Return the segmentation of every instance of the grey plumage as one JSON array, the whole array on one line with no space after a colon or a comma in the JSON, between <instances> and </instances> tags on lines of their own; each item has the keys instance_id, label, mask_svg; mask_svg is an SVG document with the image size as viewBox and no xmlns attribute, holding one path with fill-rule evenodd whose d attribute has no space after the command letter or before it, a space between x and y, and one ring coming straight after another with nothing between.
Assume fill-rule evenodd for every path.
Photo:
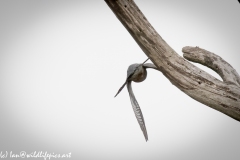
<instances>
[{"instance_id":1,"label":"grey plumage","mask_svg":"<svg viewBox=\"0 0 240 160\"><path fill-rule=\"evenodd\" d=\"M139 72L142 68L138 68L141 67L142 64L133 64L129 66L127 72L127 77L125 82L120 88L117 93L114 97L116 97L121 91L127 83L129 81L133 81L137 82L137 77L142 77L138 75L140 74L138 74ZM142 81L146 78L147 77L145 77Z\"/></svg>"},{"instance_id":2,"label":"grey plumage","mask_svg":"<svg viewBox=\"0 0 240 160\"><path fill-rule=\"evenodd\" d=\"M115 97L119 94L126 84L127 84L127 88L129 93L130 99L132 106L134 112L141 129L144 135L146 141L148 140L148 136L143 115L139 105L135 97L132 89L131 84L132 81L137 82L141 82L145 80L147 76L147 73L146 68L150 68L157 69L154 65L150 63L144 64L148 59L141 64L133 64L128 67L127 73L127 77L125 82L120 88L115 96Z\"/></svg>"},{"instance_id":3,"label":"grey plumage","mask_svg":"<svg viewBox=\"0 0 240 160\"><path fill-rule=\"evenodd\" d=\"M130 99L132 106L134 112L137 120L144 135L146 141L148 140L148 136L147 131L145 124L144 118L142 112L138 103L133 93L131 85L131 81L128 81L127 86L128 91L129 93Z\"/></svg>"}]
</instances>

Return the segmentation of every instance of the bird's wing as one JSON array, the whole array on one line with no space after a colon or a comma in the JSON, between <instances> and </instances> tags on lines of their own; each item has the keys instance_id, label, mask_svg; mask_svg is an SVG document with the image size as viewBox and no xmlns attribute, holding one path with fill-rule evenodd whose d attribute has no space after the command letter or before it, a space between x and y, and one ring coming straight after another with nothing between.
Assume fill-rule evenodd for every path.
<instances>
[{"instance_id":1,"label":"bird's wing","mask_svg":"<svg viewBox=\"0 0 240 160\"><path fill-rule=\"evenodd\" d=\"M146 63L142 65L144 66L142 67L146 68L150 68L158 70L158 69L154 64L150 63Z\"/></svg>"},{"instance_id":2,"label":"bird's wing","mask_svg":"<svg viewBox=\"0 0 240 160\"><path fill-rule=\"evenodd\" d=\"M131 65L130 65L127 71L127 78L125 82L120 88L117 93L114 97L116 97L121 91L127 83L128 80L129 82L129 80L136 70L137 68L140 64L133 64Z\"/></svg>"},{"instance_id":3,"label":"bird's wing","mask_svg":"<svg viewBox=\"0 0 240 160\"><path fill-rule=\"evenodd\" d=\"M144 135L146 141L148 140L148 136L144 120L144 118L139 105L133 93L131 85L131 81L128 81L127 84L127 86L131 102L132 106L133 109L138 122Z\"/></svg>"},{"instance_id":4,"label":"bird's wing","mask_svg":"<svg viewBox=\"0 0 240 160\"><path fill-rule=\"evenodd\" d=\"M127 80L120 88L114 97L116 97L121 91L127 83Z\"/></svg>"},{"instance_id":5,"label":"bird's wing","mask_svg":"<svg viewBox=\"0 0 240 160\"><path fill-rule=\"evenodd\" d=\"M141 64L134 63L136 64L133 64L128 67L127 74L127 80L129 80L134 73Z\"/></svg>"}]
</instances>

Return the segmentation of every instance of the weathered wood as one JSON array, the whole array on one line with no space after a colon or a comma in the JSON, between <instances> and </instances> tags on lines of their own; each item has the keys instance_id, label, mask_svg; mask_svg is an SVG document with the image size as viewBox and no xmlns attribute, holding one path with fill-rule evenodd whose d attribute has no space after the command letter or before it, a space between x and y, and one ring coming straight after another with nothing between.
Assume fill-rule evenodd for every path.
<instances>
[{"instance_id":1,"label":"weathered wood","mask_svg":"<svg viewBox=\"0 0 240 160\"><path fill-rule=\"evenodd\" d=\"M190 61L202 64L203 65L210 68L216 72L218 73L225 83L229 84L233 84L238 86L239 88L240 86L240 78L238 74L234 68L232 66L219 56L215 54L205 50L198 47L191 47L187 46L182 49L183 53L183 57Z\"/></svg>"},{"instance_id":2,"label":"weathered wood","mask_svg":"<svg viewBox=\"0 0 240 160\"><path fill-rule=\"evenodd\" d=\"M105 0L105 1L117 17L136 41L143 51L151 60L154 64L171 82L174 85L189 96L198 101L231 117L239 121L240 121L240 79L235 69L220 57L212 53L198 47L183 47L184 58L177 54L162 38L151 25L137 6L133 0ZM219 80L187 61L188 60L197 62L206 66L214 70L223 78L223 82Z\"/></svg>"}]
</instances>

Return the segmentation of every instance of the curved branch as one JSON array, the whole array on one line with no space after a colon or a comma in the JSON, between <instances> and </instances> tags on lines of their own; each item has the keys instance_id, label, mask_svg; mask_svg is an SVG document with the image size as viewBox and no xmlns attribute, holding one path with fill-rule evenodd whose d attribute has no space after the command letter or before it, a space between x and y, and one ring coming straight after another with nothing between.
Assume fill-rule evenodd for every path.
<instances>
[{"instance_id":1,"label":"curved branch","mask_svg":"<svg viewBox=\"0 0 240 160\"><path fill-rule=\"evenodd\" d=\"M233 84L238 86L239 88L240 86L240 78L238 74L234 68L228 63L223 59L217 55L208 51L198 47L193 47L187 46L182 49L183 55L183 57L190 61L202 64L203 65L210 68L216 72L218 73L225 83L229 84Z\"/></svg>"},{"instance_id":2,"label":"curved branch","mask_svg":"<svg viewBox=\"0 0 240 160\"><path fill-rule=\"evenodd\" d=\"M134 2L133 0L105 0L105 1L138 44L144 52L151 60L154 64L170 81L174 85L186 94L196 100L233 118L240 121L240 96L239 77L236 71L227 63L219 57L209 52L202 49L195 49L185 47L183 50L185 59L177 54L162 38L155 30ZM200 63L212 68L220 74L224 81L221 81L187 61L186 59ZM216 57L214 58L204 58L205 57ZM219 69L215 69L217 65ZM227 77L231 75L230 79Z\"/></svg>"}]
</instances>

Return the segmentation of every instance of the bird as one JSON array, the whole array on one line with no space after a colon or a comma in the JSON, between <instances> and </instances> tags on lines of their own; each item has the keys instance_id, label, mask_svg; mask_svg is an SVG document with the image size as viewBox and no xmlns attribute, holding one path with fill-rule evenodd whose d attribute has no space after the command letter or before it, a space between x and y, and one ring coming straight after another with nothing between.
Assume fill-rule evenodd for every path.
<instances>
[{"instance_id":1,"label":"bird","mask_svg":"<svg viewBox=\"0 0 240 160\"><path fill-rule=\"evenodd\" d=\"M148 141L148 136L146 127L143 115L139 105L134 95L131 84L132 81L137 82L141 82L145 80L147 76L147 72L146 68L152 68L157 70L157 68L154 64L148 63L145 64L145 62L149 60L149 58L140 64L136 63L129 66L127 72L127 77L125 82L120 88L114 97L116 97L126 85L129 93L130 99L132 106L134 112L137 120L139 124L145 138L146 142Z\"/></svg>"}]
</instances>

